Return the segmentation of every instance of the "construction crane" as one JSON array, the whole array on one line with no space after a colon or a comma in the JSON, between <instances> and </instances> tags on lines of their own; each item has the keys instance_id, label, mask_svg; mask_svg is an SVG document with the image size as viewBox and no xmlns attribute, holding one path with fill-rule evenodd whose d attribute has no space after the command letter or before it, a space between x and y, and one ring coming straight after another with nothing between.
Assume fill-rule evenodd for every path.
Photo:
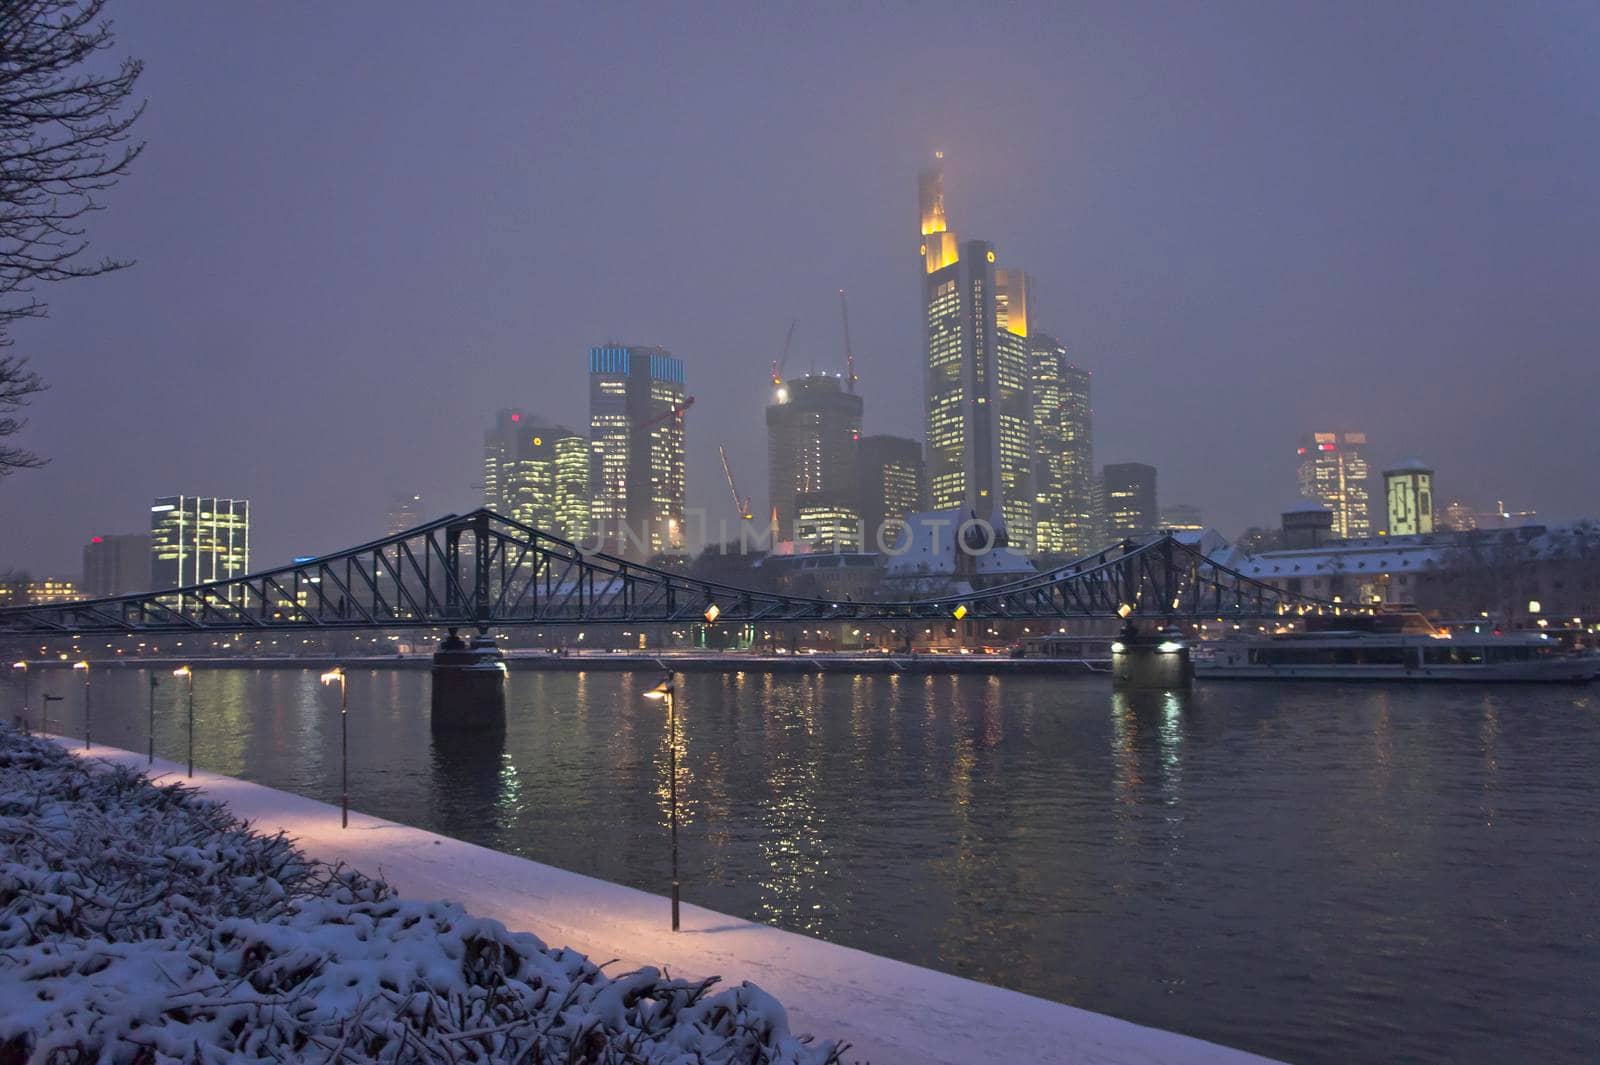
<instances>
[{"instance_id":1,"label":"construction crane","mask_svg":"<svg viewBox=\"0 0 1600 1065\"><path fill-rule=\"evenodd\" d=\"M653 428L670 420L676 420L680 425L688 409L694 405L695 397L689 395L681 405L674 405L666 412L654 418L639 424L635 429L642 430Z\"/></svg>"},{"instance_id":2,"label":"construction crane","mask_svg":"<svg viewBox=\"0 0 1600 1065\"><path fill-rule=\"evenodd\" d=\"M750 496L740 496L726 451L725 447L719 445L719 452L724 473L737 513L742 520L748 521L753 519Z\"/></svg>"},{"instance_id":3,"label":"construction crane","mask_svg":"<svg viewBox=\"0 0 1600 1065\"><path fill-rule=\"evenodd\" d=\"M841 287L839 294L841 302L846 360L846 381L847 391L854 393L858 378L855 368L855 360L851 343L848 319L848 309L845 292Z\"/></svg>"},{"instance_id":4,"label":"construction crane","mask_svg":"<svg viewBox=\"0 0 1600 1065\"><path fill-rule=\"evenodd\" d=\"M789 353L798 319L794 317L789 325L781 356L773 361L771 375L772 385L778 402L784 402L787 398L782 376L784 366Z\"/></svg>"}]
</instances>

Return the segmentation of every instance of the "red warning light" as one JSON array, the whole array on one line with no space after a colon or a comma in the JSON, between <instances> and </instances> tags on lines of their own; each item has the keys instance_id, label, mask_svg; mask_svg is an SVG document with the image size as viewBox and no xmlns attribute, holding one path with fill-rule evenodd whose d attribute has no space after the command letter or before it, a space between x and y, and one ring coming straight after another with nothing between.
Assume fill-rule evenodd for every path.
<instances>
[{"instance_id":1,"label":"red warning light","mask_svg":"<svg viewBox=\"0 0 1600 1065\"><path fill-rule=\"evenodd\" d=\"M515 423L516 422L520 422L520 413L511 413L511 421Z\"/></svg>"},{"instance_id":2,"label":"red warning light","mask_svg":"<svg viewBox=\"0 0 1600 1065\"><path fill-rule=\"evenodd\" d=\"M103 542L103 538L99 536L93 536L91 539L91 543L99 544Z\"/></svg>"},{"instance_id":3,"label":"red warning light","mask_svg":"<svg viewBox=\"0 0 1600 1065\"><path fill-rule=\"evenodd\" d=\"M1297 455L1305 455L1307 452L1307 447L1299 447L1297 451Z\"/></svg>"},{"instance_id":4,"label":"red warning light","mask_svg":"<svg viewBox=\"0 0 1600 1065\"><path fill-rule=\"evenodd\" d=\"M1319 451L1327 452L1336 450L1336 445L1329 443L1323 443L1318 445Z\"/></svg>"}]
</instances>

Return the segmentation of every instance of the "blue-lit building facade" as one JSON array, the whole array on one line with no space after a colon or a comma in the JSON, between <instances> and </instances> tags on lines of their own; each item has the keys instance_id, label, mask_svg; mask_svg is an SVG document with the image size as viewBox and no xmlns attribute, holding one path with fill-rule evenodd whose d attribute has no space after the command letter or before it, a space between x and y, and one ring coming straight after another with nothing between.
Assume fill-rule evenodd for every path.
<instances>
[{"instance_id":1,"label":"blue-lit building facade","mask_svg":"<svg viewBox=\"0 0 1600 1065\"><path fill-rule=\"evenodd\" d=\"M590 385L589 504L593 533L603 550L636 559L683 553L685 546L685 478L684 413L687 401L683 361L659 347L605 345L591 348L588 359Z\"/></svg>"}]
</instances>

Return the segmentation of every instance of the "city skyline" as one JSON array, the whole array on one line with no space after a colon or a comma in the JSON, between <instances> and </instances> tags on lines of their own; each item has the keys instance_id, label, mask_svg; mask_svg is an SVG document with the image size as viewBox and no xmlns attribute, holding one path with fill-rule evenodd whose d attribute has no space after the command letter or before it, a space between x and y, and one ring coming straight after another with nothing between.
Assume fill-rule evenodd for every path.
<instances>
[{"instance_id":1,"label":"city skyline","mask_svg":"<svg viewBox=\"0 0 1600 1065\"><path fill-rule=\"evenodd\" d=\"M375 101L338 63L368 26L350 13L318 21L320 37L300 58L319 86L276 94L276 68L218 42L307 38L305 19L218 11L188 21L155 8L118 12L125 46L146 59L150 150L95 222L95 249L140 260L131 270L52 293L52 318L18 326L17 344L53 386L34 403L22 441L54 462L5 480L5 564L71 574L88 537L140 531L139 508L173 484L218 485L253 501L253 557L265 563L375 535L390 496L415 489L438 515L474 502L459 457L473 453L486 416L511 400L570 425L584 393L578 356L599 337L634 336L688 355L699 417L688 429L688 504L714 514L727 507L716 447L726 445L758 500L766 376L790 318L800 317L790 366L843 371L836 289L850 291L855 354L874 433L922 437L917 298L905 263L906 191L934 150L943 148L957 229L994 238L1006 263L1024 263L1060 341L1095 372L1096 462L1152 461L1173 496L1194 502L1224 532L1270 523L1293 491L1293 466L1271 460L1308 425L1353 426L1372 434L1374 470L1415 455L1437 466L1441 498L1565 519L1593 513L1597 474L1580 456L1540 442L1544 426L1579 423L1595 369L1576 357L1595 313L1574 287L1595 247L1595 146L1570 132L1594 79L1574 48L1587 24L1559 8L1519 23L1422 4L1365 21L1174 10L1167 21L1217 46L1180 55L1136 15L1099 14L1077 35L1051 15L1011 59L1016 77L1039 92L927 85L911 74L956 45L903 46L907 21L881 12L786 34L771 64L729 60L751 89L738 101L693 74L634 116L636 79L697 66L704 46L595 15L563 15L572 42L615 42L635 70L615 85L533 43L534 21L468 14L452 26L446 56L474 54L473 115L443 127L450 142L501 129L483 165L465 173L402 174L389 165L412 123L366 122ZM471 111L412 91L406 73L426 45L400 18L383 27L377 81L400 87L406 107ZM1201 102L1124 77L1089 46L1115 41L1119 53L1206 87ZM1410 51L1448 17L1455 36L1437 47L1428 79L1452 91L1424 106ZM623 137L657 154L649 173L563 163L604 156ZM1240 66L1296 83L1299 97L1265 101L1227 73ZM801 92L764 69L812 68L827 56L841 83ZM1565 390L1504 372L1511 355L1576 376ZM547 86L576 108L571 117L507 114ZM1542 50L1539 78L1484 59L1507 48ZM178 375L188 383L184 418L150 418L170 405L158 383ZM289 172L260 146L286 137L311 154ZM550 54L545 73L495 58L501 48ZM215 110L244 103L244 120L215 146ZM920 39L960 41L970 23L951 15ZM755 26L718 31L716 55L736 54ZM440 230L444 201L471 203L458 234ZM1289 119L1307 108L1322 114L1320 139L1307 139ZM1014 122L1003 134L982 118L1003 101ZM236 401L252 387L274 397L264 413ZM1353 95L1344 72L1358 54L1367 73ZM1557 146L1542 158L1506 149L1525 142ZM317 433L285 431L296 416L315 420ZM84 434L79 410L96 410L96 434ZM1518 193L1557 183L1561 197ZM284 378L311 383L288 398ZM860 30L839 48L839 24Z\"/></svg>"}]
</instances>

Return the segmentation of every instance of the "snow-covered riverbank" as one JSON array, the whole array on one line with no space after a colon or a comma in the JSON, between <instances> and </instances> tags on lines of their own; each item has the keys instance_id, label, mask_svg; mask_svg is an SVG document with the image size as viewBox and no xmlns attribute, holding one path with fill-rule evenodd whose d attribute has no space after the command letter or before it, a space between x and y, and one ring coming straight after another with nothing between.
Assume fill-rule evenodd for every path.
<instances>
[{"instance_id":1,"label":"snow-covered riverbank","mask_svg":"<svg viewBox=\"0 0 1600 1065\"><path fill-rule=\"evenodd\" d=\"M312 857L380 875L406 899L456 899L472 913L488 916L598 959L619 959L608 973L649 965L667 966L675 977L694 979L720 974L728 982L751 980L785 1004L791 1028L852 1043L845 1057L885 1065L909 1063L1060 1062L1132 1065L1263 1062L1252 1055L754 924L694 906L684 906L684 932L667 931L667 904L662 898L352 812L349 830L341 830L337 808L219 775L196 772L194 785L264 831L288 831ZM144 771L145 756L96 747L94 757ZM157 759L152 776L181 777L183 768Z\"/></svg>"},{"instance_id":2,"label":"snow-covered riverbank","mask_svg":"<svg viewBox=\"0 0 1600 1065\"><path fill-rule=\"evenodd\" d=\"M835 1045L790 1037L781 1005L752 984L718 991L712 981L672 979L651 968L607 976L584 957L444 902L401 900L379 880L307 860L284 836L253 833L222 806L176 784L156 787L129 769L90 767L50 743L0 728L0 1060L40 1062L183 1062L317 1060L353 1062L490 1061L625 1063L777 1062L822 1065L837 1061Z\"/></svg>"}]
</instances>

